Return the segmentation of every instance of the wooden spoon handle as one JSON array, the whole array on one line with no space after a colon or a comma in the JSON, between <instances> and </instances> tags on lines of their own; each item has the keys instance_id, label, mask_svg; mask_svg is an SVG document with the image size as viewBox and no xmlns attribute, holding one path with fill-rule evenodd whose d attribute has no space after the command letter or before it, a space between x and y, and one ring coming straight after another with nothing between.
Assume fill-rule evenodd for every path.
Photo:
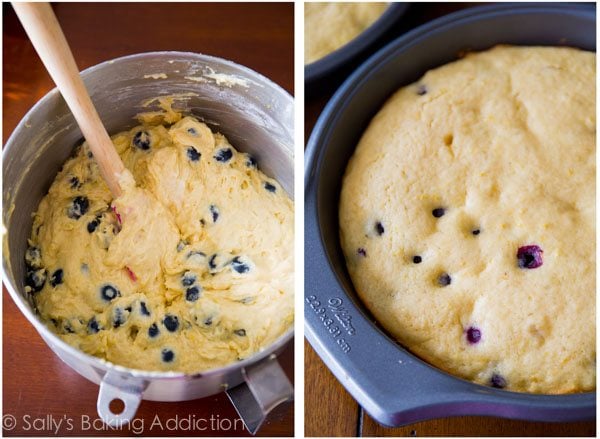
<instances>
[{"instance_id":1,"label":"wooden spoon handle","mask_svg":"<svg viewBox=\"0 0 600 439\"><path fill-rule=\"evenodd\" d=\"M72 112L99 166L102 175L115 198L121 195L122 189L119 183L119 176L124 172L125 168L109 137L87 92L70 49L60 26L49 4L45 3L22 3L12 2L13 6L34 47Z\"/></svg>"}]
</instances>

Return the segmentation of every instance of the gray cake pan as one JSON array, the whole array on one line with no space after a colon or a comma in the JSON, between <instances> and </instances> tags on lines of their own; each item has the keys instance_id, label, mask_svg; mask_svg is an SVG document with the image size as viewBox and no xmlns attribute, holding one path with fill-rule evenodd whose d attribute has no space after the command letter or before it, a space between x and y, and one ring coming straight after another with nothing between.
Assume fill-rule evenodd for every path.
<instances>
[{"instance_id":1,"label":"gray cake pan","mask_svg":"<svg viewBox=\"0 0 600 439\"><path fill-rule=\"evenodd\" d=\"M373 46L377 41L381 37L396 24L405 13L409 5L408 3L399 3L391 2L385 11L375 22L356 37L338 49L322 58L306 65L304 69L305 75L305 83L309 85L322 81L329 77L354 60L365 54L367 50Z\"/></svg>"},{"instance_id":2,"label":"gray cake pan","mask_svg":"<svg viewBox=\"0 0 600 439\"><path fill-rule=\"evenodd\" d=\"M369 121L395 90L418 79L428 70L456 59L462 50L483 50L500 43L518 45L566 45L595 51L596 36L595 5L535 4L502 4L475 8L449 15L418 28L392 42L368 60L340 87L319 118L308 143L305 166L305 334L311 345L347 390L372 417L384 425L398 426L429 419L462 415L483 415L526 420L559 422L596 419L596 392L559 395L544 395L512 392L479 385L450 375L426 363L403 348L380 328L358 298L348 275L338 236L338 209L341 181L346 165Z\"/></svg>"}]
</instances>

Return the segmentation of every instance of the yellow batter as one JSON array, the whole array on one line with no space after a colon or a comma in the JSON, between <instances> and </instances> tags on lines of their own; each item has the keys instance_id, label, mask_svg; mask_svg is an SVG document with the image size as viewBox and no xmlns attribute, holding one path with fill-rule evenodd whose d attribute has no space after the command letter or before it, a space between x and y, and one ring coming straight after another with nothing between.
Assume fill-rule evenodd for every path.
<instances>
[{"instance_id":1,"label":"yellow batter","mask_svg":"<svg viewBox=\"0 0 600 439\"><path fill-rule=\"evenodd\" d=\"M166 112L141 115L141 125L112 137L115 146L138 186L125 176L122 182L126 187L123 196L113 200L85 143L74 157L67 161L36 212L26 260L28 272L26 289L31 292L42 319L66 342L88 353L121 365L144 370L171 370L191 373L222 366L248 357L271 343L289 329L293 321L293 203L279 184L259 171L253 158L234 149L223 135L213 133L206 125L191 117L184 117L168 108Z\"/></svg>"},{"instance_id":2,"label":"yellow batter","mask_svg":"<svg viewBox=\"0 0 600 439\"><path fill-rule=\"evenodd\" d=\"M309 64L340 48L355 38L378 19L386 9L388 3L313 3L306 2L304 6L305 24L305 64Z\"/></svg>"},{"instance_id":3,"label":"yellow batter","mask_svg":"<svg viewBox=\"0 0 600 439\"><path fill-rule=\"evenodd\" d=\"M354 286L376 319L405 346L429 362L453 374L486 385L523 392L558 393L589 391L595 389L595 54L570 48L497 47L430 71L416 83L403 88L393 95L371 122L348 165L344 179L340 207L341 242Z\"/></svg>"}]
</instances>

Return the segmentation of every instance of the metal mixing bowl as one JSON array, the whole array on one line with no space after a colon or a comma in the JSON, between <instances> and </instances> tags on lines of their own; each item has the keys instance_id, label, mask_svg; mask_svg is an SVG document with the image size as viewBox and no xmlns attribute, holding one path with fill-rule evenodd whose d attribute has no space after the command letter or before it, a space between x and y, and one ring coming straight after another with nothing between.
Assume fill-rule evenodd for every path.
<instances>
[{"instance_id":1,"label":"metal mixing bowl","mask_svg":"<svg viewBox=\"0 0 600 439\"><path fill-rule=\"evenodd\" d=\"M26 115L11 135L3 151L3 222L5 227L3 261L3 279L13 300L49 346L62 360L86 378L100 385L97 409L101 418L110 425L121 425L133 418L141 400L178 401L200 398L227 390L229 395L249 430L256 431L269 411L281 402L292 398L292 388L275 357L293 337L293 328L270 346L250 358L225 367L196 374L152 372L131 369L110 363L84 353L67 344L53 333L40 321L24 288L24 255L32 225L32 215L74 147L82 142L82 135L59 92L55 88L38 102ZM226 136L237 149L251 153L259 162L262 171L278 180L287 193L293 196L293 99L289 94L268 79L249 69L222 59L193 53L173 52L154 52L128 56L99 64L84 71L82 77L108 133L113 134L137 125L135 114L158 108L156 103L143 107L145 101L163 95L180 95L173 107L195 116ZM117 416L110 411L109 403L114 399L121 399L125 404L124 412Z\"/></svg>"},{"instance_id":2,"label":"metal mixing bowl","mask_svg":"<svg viewBox=\"0 0 600 439\"><path fill-rule=\"evenodd\" d=\"M461 415L484 415L542 421L572 421L595 418L595 392L561 395L548 395L517 393L479 385L450 375L424 362L399 345L379 327L356 295L348 273L339 241L338 211L341 182L347 163L368 123L391 94L401 87L415 81L428 70L455 60L463 50L483 50L500 43L520 45L567 45L595 51L596 37L595 4L585 6L558 4L516 4L512 3L473 8L441 18L408 33L391 43L363 64L339 89L325 108L314 129L307 147L305 173L305 330L309 342L338 379L373 418L386 425L397 426L428 419Z\"/></svg>"}]
</instances>

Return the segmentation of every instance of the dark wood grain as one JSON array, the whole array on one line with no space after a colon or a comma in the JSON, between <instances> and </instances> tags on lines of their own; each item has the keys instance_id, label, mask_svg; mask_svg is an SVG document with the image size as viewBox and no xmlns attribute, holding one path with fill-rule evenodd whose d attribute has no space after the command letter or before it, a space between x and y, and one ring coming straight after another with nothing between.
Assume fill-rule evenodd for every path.
<instances>
[{"instance_id":1,"label":"dark wood grain","mask_svg":"<svg viewBox=\"0 0 600 439\"><path fill-rule=\"evenodd\" d=\"M294 37L293 32L293 3L219 3L172 3L167 5L163 3L56 3L54 9L81 70L103 61L130 54L151 51L170 50L191 51L225 58L246 66L266 76L291 93L294 87L293 58ZM3 2L3 114L4 142L17 123L37 100L54 86L9 5Z\"/></svg>"},{"instance_id":2,"label":"dark wood grain","mask_svg":"<svg viewBox=\"0 0 600 439\"><path fill-rule=\"evenodd\" d=\"M398 428L388 428L377 423L361 407L358 418L356 414L357 404L324 365L309 344L305 340L305 436L351 436L355 435L370 436L594 436L596 432L596 422L556 423L526 422L483 417L462 417L432 420ZM306 89L305 94L305 138L307 142L321 112L337 88L358 63L354 63L324 84L319 84L314 90ZM385 35L379 43L380 47L402 33L428 21L451 12L476 5L456 3L413 3L405 20L392 31Z\"/></svg>"},{"instance_id":3,"label":"dark wood grain","mask_svg":"<svg viewBox=\"0 0 600 439\"><path fill-rule=\"evenodd\" d=\"M204 3L57 3L54 7L80 69L120 56L148 51L175 50L198 52L229 59L262 73L292 94L294 85L293 66L293 3L275 3L268 4ZM13 429L2 428L4 435L94 435L105 434L115 436L140 434L155 436L175 435L210 436L247 436L240 419L224 393L199 400L175 403L142 402L131 428L109 430L97 421L96 406L98 387L73 371L54 355L16 307L7 292L3 291L3 413L15 416L18 425ZM10 6L3 2L3 136L4 142L30 107L54 86L34 51ZM276 409L258 433L262 436L291 436L294 430L293 404L289 403ZM290 343L279 360L293 382L293 347ZM177 416L179 421L176 429L167 429L167 420L174 424ZM196 428L186 426L186 418L196 422ZM57 432L49 422L62 422ZM163 426L151 425L157 416ZM87 415L91 425L85 422Z\"/></svg>"},{"instance_id":4,"label":"dark wood grain","mask_svg":"<svg viewBox=\"0 0 600 439\"><path fill-rule=\"evenodd\" d=\"M359 417L359 406L332 374L323 364L318 356L305 339L304 355L305 371L305 436L310 437L321 436L340 437L356 436Z\"/></svg>"},{"instance_id":5,"label":"dark wood grain","mask_svg":"<svg viewBox=\"0 0 600 439\"><path fill-rule=\"evenodd\" d=\"M481 437L497 436L508 437L515 436L538 437L557 437L594 436L596 431L595 422L551 423L527 422L486 417L457 417L417 423L402 428L387 428L380 425L367 414L363 412L362 435L371 437L418 436L467 436Z\"/></svg>"}]
</instances>

